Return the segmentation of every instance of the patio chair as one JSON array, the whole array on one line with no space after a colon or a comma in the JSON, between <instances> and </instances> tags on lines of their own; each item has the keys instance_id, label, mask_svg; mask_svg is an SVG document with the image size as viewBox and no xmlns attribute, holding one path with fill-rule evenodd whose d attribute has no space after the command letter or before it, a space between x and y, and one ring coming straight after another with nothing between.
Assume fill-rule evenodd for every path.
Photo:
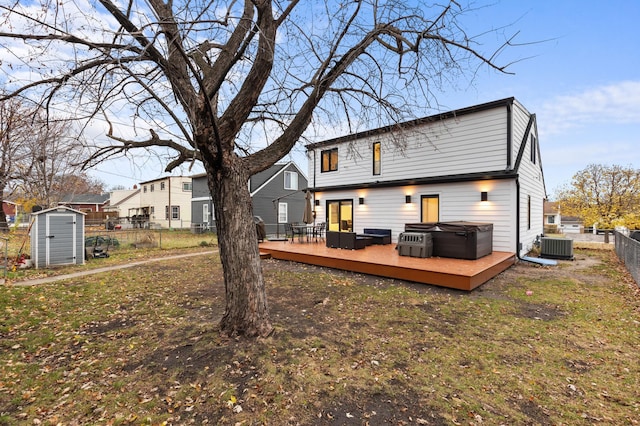
<instances>
[{"instance_id":1,"label":"patio chair","mask_svg":"<svg viewBox=\"0 0 640 426\"><path fill-rule=\"evenodd\" d=\"M288 242L290 238L292 243L293 241L294 236L293 231L292 224L290 223L286 223L284 224L285 232L285 236Z\"/></svg>"},{"instance_id":2,"label":"patio chair","mask_svg":"<svg viewBox=\"0 0 640 426\"><path fill-rule=\"evenodd\" d=\"M287 235L287 239L291 235L291 242L294 242L296 235L301 242L303 238L305 233L303 227L302 229L298 223L286 223L285 226L285 231Z\"/></svg>"},{"instance_id":3,"label":"patio chair","mask_svg":"<svg viewBox=\"0 0 640 426\"><path fill-rule=\"evenodd\" d=\"M313 230L314 237L317 241L318 237L320 240L324 240L325 236L326 228L326 222L323 222L318 224L314 227L314 232Z\"/></svg>"}]
</instances>

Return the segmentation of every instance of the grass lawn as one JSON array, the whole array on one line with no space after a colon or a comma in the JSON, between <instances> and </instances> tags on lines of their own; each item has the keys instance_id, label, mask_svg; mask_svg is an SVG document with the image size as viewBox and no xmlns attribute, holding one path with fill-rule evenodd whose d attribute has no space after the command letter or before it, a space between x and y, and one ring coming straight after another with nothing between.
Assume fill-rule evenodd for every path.
<instances>
[{"instance_id":1,"label":"grass lawn","mask_svg":"<svg viewBox=\"0 0 640 426\"><path fill-rule=\"evenodd\" d=\"M375 425L384 424L417 425L632 425L640 422L640 294L612 251L578 249L575 261L560 261L558 267L546 268L522 262L470 293L272 260L263 260L271 314L276 331L270 338L255 340L222 338L214 328L224 309L224 288L219 260L215 255L163 262L36 287L3 286L0 295L0 424L72 425L76 424L155 425L167 424L278 425Z\"/></svg>"}]
</instances>

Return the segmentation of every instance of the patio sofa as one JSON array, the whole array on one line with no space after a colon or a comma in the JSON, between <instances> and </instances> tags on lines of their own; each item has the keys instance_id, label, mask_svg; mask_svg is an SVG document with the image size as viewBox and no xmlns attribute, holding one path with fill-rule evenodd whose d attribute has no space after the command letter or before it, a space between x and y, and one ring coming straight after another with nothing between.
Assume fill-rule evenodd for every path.
<instances>
[{"instance_id":1,"label":"patio sofa","mask_svg":"<svg viewBox=\"0 0 640 426\"><path fill-rule=\"evenodd\" d=\"M368 228L364 228L362 234L358 234L358 236L369 237L372 239L372 244L383 245L387 244L391 244L391 236L392 232L391 229Z\"/></svg>"},{"instance_id":2,"label":"patio sofa","mask_svg":"<svg viewBox=\"0 0 640 426\"><path fill-rule=\"evenodd\" d=\"M364 249L368 240L372 239L368 237L357 236L357 234L353 232L344 232L328 231L326 234L326 247L348 249L352 250L357 249Z\"/></svg>"}]
</instances>

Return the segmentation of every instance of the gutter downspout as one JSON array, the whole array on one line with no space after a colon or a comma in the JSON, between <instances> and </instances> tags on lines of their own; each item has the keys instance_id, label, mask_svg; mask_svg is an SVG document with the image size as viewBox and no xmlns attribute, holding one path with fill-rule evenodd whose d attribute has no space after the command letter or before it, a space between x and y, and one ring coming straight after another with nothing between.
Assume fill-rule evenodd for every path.
<instances>
[{"instance_id":1,"label":"gutter downspout","mask_svg":"<svg viewBox=\"0 0 640 426\"><path fill-rule=\"evenodd\" d=\"M515 184L516 182L516 255L518 260L525 260L520 255L520 188L519 177L516 177Z\"/></svg>"}]
</instances>

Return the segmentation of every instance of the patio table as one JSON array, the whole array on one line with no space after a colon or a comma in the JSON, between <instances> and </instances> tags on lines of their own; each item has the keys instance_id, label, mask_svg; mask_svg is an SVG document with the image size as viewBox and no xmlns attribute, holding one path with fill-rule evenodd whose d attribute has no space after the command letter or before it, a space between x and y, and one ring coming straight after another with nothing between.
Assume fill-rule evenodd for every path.
<instances>
[{"instance_id":1,"label":"patio table","mask_svg":"<svg viewBox=\"0 0 640 426\"><path fill-rule=\"evenodd\" d=\"M292 225L292 229L294 230L294 235L297 234L299 242L303 242L305 237L308 243L310 236L315 235L315 225L309 224L310 225L305 224L303 225Z\"/></svg>"}]
</instances>

